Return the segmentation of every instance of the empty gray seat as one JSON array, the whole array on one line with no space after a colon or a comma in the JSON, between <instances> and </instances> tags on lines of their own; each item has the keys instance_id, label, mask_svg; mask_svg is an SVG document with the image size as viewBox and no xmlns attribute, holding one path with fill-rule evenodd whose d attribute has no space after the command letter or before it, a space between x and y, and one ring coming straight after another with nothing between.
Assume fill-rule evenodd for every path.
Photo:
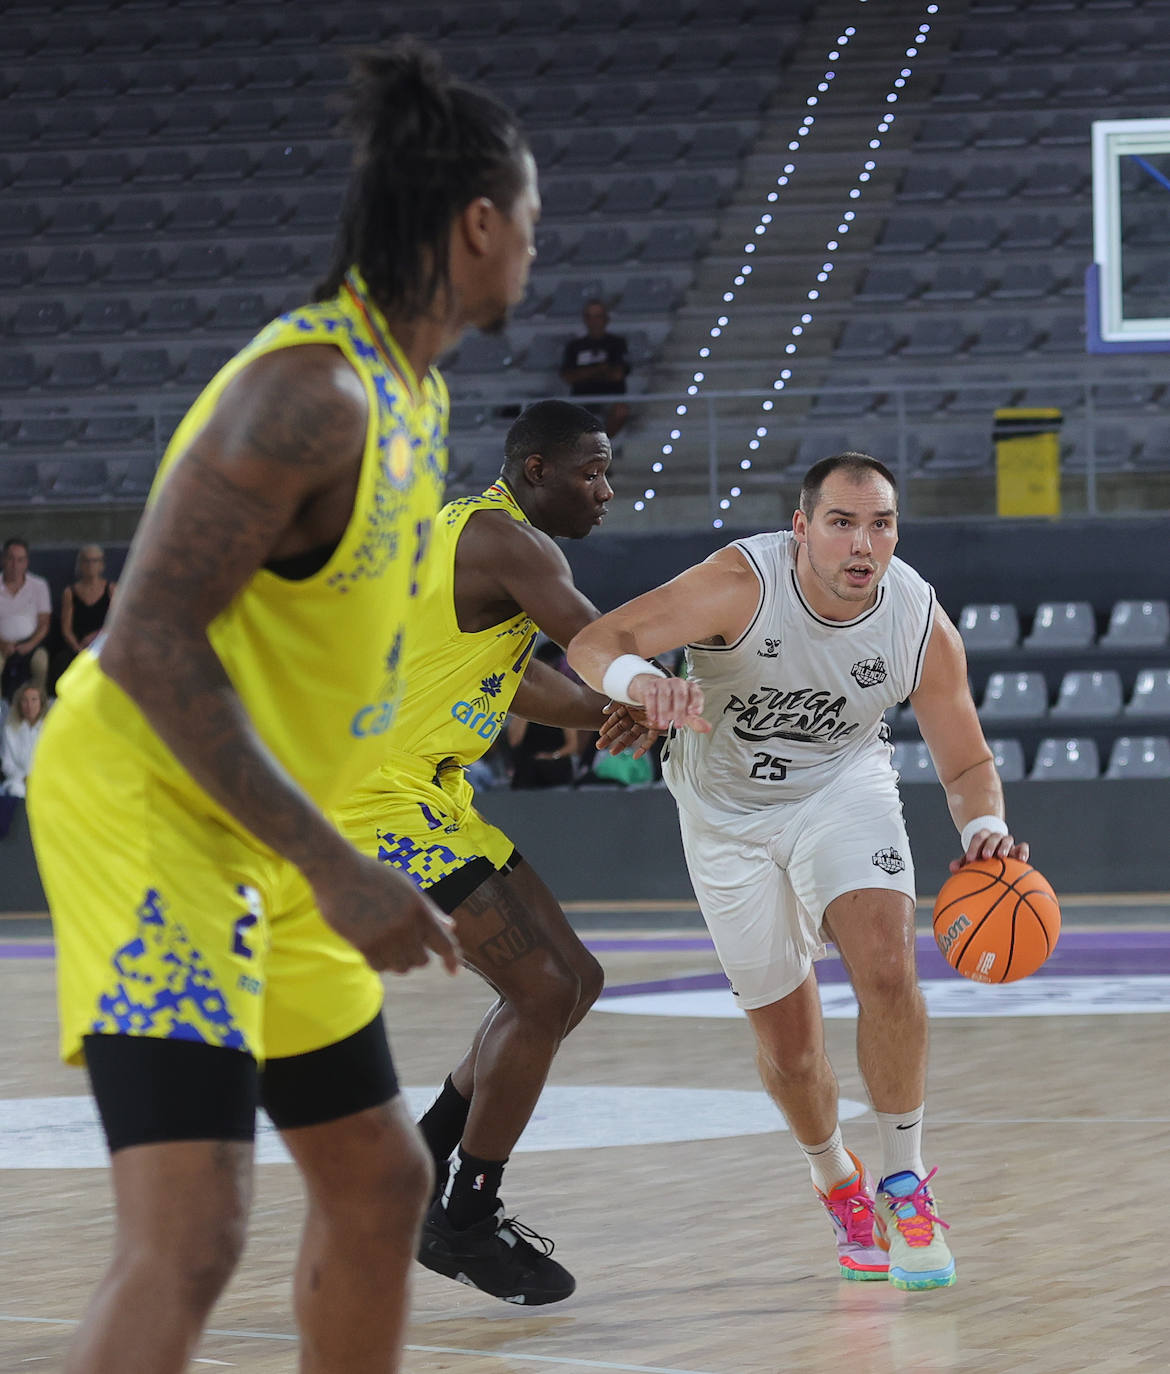
<instances>
[{"instance_id":1,"label":"empty gray seat","mask_svg":"<svg viewBox=\"0 0 1170 1374\"><path fill-rule=\"evenodd\" d=\"M37 465L34 461L7 458L0 461L0 502L7 504L21 503L35 501L43 498L39 472Z\"/></svg>"},{"instance_id":2,"label":"empty gray seat","mask_svg":"<svg viewBox=\"0 0 1170 1374\"><path fill-rule=\"evenodd\" d=\"M1096 638L1095 616L1091 605L1085 601L1043 602L1038 606L1031 631L1024 641L1024 647L1032 650L1051 649L1065 650L1087 648Z\"/></svg>"},{"instance_id":3,"label":"empty gray seat","mask_svg":"<svg viewBox=\"0 0 1170 1374\"><path fill-rule=\"evenodd\" d=\"M634 253L634 243L629 231L620 227L597 227L587 229L578 242L573 257L577 263L588 265L616 264L628 260Z\"/></svg>"},{"instance_id":4,"label":"empty gray seat","mask_svg":"<svg viewBox=\"0 0 1170 1374\"><path fill-rule=\"evenodd\" d=\"M19 339L29 337L52 337L68 330L70 321L65 304L59 300L28 301L18 306L12 317L12 333Z\"/></svg>"},{"instance_id":5,"label":"empty gray seat","mask_svg":"<svg viewBox=\"0 0 1170 1374\"><path fill-rule=\"evenodd\" d=\"M10 185L17 190L55 190L65 185L72 178L72 168L69 159L63 154L30 153L22 164L14 170Z\"/></svg>"},{"instance_id":6,"label":"empty gray seat","mask_svg":"<svg viewBox=\"0 0 1170 1374\"><path fill-rule=\"evenodd\" d=\"M928 150L941 149L956 149L964 147L973 138L974 128L970 116L964 115L928 117L922 121L915 143L915 148Z\"/></svg>"},{"instance_id":7,"label":"empty gray seat","mask_svg":"<svg viewBox=\"0 0 1170 1374\"><path fill-rule=\"evenodd\" d=\"M234 350L226 345L200 345L192 350L182 368L182 380L203 387L234 355Z\"/></svg>"},{"instance_id":8,"label":"empty gray seat","mask_svg":"<svg viewBox=\"0 0 1170 1374\"><path fill-rule=\"evenodd\" d=\"M194 296L156 296L149 303L140 323L140 329L144 332L169 333L181 336L198 327L203 314Z\"/></svg>"},{"instance_id":9,"label":"empty gray seat","mask_svg":"<svg viewBox=\"0 0 1170 1374\"><path fill-rule=\"evenodd\" d=\"M1164 736L1149 736L1135 737L1123 736L1114 740L1104 777L1111 780L1123 780L1145 778L1170 779L1170 739Z\"/></svg>"},{"instance_id":10,"label":"empty gray seat","mask_svg":"<svg viewBox=\"0 0 1170 1374\"><path fill-rule=\"evenodd\" d=\"M947 170L939 168L911 166L904 174L898 190L898 200L906 202L939 201L946 200L954 191L955 179Z\"/></svg>"},{"instance_id":11,"label":"empty gray seat","mask_svg":"<svg viewBox=\"0 0 1170 1374\"><path fill-rule=\"evenodd\" d=\"M20 447L57 450L74 440L80 427L80 421L68 418L35 417L19 421L12 440L13 444Z\"/></svg>"},{"instance_id":12,"label":"empty gray seat","mask_svg":"<svg viewBox=\"0 0 1170 1374\"><path fill-rule=\"evenodd\" d=\"M977 164L956 192L957 198L969 200L984 200L1005 199L1013 194L1019 184L1020 179L1018 171L1011 164Z\"/></svg>"},{"instance_id":13,"label":"empty gray seat","mask_svg":"<svg viewBox=\"0 0 1170 1374\"><path fill-rule=\"evenodd\" d=\"M136 312L128 299L120 297L105 299L87 300L74 327L74 333L84 335L97 335L120 336L132 330L136 319Z\"/></svg>"},{"instance_id":14,"label":"empty gray seat","mask_svg":"<svg viewBox=\"0 0 1170 1374\"><path fill-rule=\"evenodd\" d=\"M457 358L456 369L459 373L501 371L511 366L515 355L515 350L510 340L505 335L489 335L474 333L466 336L460 345Z\"/></svg>"},{"instance_id":15,"label":"empty gray seat","mask_svg":"<svg viewBox=\"0 0 1170 1374\"><path fill-rule=\"evenodd\" d=\"M44 382L45 387L61 390L90 390L103 384L107 378L108 372L99 353L93 350L63 351L55 357L49 373Z\"/></svg>"},{"instance_id":16,"label":"empty gray seat","mask_svg":"<svg viewBox=\"0 0 1170 1374\"><path fill-rule=\"evenodd\" d=\"M1064 231L1059 217L1054 214L1028 214L1015 216L1005 232L1000 246L1005 249L1022 250L1030 249L1043 250L1054 248L1063 236Z\"/></svg>"},{"instance_id":17,"label":"empty gray seat","mask_svg":"<svg viewBox=\"0 0 1170 1374\"><path fill-rule=\"evenodd\" d=\"M979 713L984 719L1041 719L1047 715L1048 707L1047 689L1043 675L1033 671L1017 672L996 672L989 676Z\"/></svg>"},{"instance_id":18,"label":"empty gray seat","mask_svg":"<svg viewBox=\"0 0 1170 1374\"><path fill-rule=\"evenodd\" d=\"M239 331L245 333L260 328L275 312L269 310L262 295L255 292L238 292L224 294L217 300L207 328Z\"/></svg>"},{"instance_id":19,"label":"empty gray seat","mask_svg":"<svg viewBox=\"0 0 1170 1374\"><path fill-rule=\"evenodd\" d=\"M1059 199L1070 199L1078 195L1086 183L1087 174L1078 164L1047 162L1025 178L1020 192L1023 196Z\"/></svg>"},{"instance_id":20,"label":"empty gray seat","mask_svg":"<svg viewBox=\"0 0 1170 1374\"><path fill-rule=\"evenodd\" d=\"M946 71L933 97L934 101L941 104L978 104L982 106L994 103L994 96L998 82L998 74L995 70L974 68L974 69Z\"/></svg>"},{"instance_id":21,"label":"empty gray seat","mask_svg":"<svg viewBox=\"0 0 1170 1374\"><path fill-rule=\"evenodd\" d=\"M101 232L106 216L100 204L92 199L61 202L54 211L50 220L41 232L50 237L66 237L87 240L94 238Z\"/></svg>"},{"instance_id":22,"label":"empty gray seat","mask_svg":"<svg viewBox=\"0 0 1170 1374\"><path fill-rule=\"evenodd\" d=\"M699 250L698 236L692 224L656 224L650 231L639 255L643 262L651 265L656 262L692 262Z\"/></svg>"},{"instance_id":23,"label":"empty gray seat","mask_svg":"<svg viewBox=\"0 0 1170 1374\"><path fill-rule=\"evenodd\" d=\"M678 305L679 293L672 278L664 276L635 276L628 281L621 297L621 308L624 315L643 315L668 314Z\"/></svg>"},{"instance_id":24,"label":"empty gray seat","mask_svg":"<svg viewBox=\"0 0 1170 1374\"><path fill-rule=\"evenodd\" d=\"M943 237L937 244L939 251L950 252L979 253L989 250L1001 234L999 224L993 216L955 215L948 223Z\"/></svg>"},{"instance_id":25,"label":"empty gray seat","mask_svg":"<svg viewBox=\"0 0 1170 1374\"><path fill-rule=\"evenodd\" d=\"M936 358L957 353L962 347L965 337L965 329L961 322L952 316L917 319L913 323L900 353L907 357L927 357Z\"/></svg>"},{"instance_id":26,"label":"empty gray seat","mask_svg":"<svg viewBox=\"0 0 1170 1374\"><path fill-rule=\"evenodd\" d=\"M550 318L575 318L579 316L585 303L590 300L602 298L605 294L604 283L598 279L582 279L574 278L562 280L556 287L544 312Z\"/></svg>"},{"instance_id":27,"label":"empty gray seat","mask_svg":"<svg viewBox=\"0 0 1170 1374\"><path fill-rule=\"evenodd\" d=\"M892 765L902 783L938 782L938 777L929 751L924 741L899 741L893 746Z\"/></svg>"},{"instance_id":28,"label":"empty gray seat","mask_svg":"<svg viewBox=\"0 0 1170 1374\"><path fill-rule=\"evenodd\" d=\"M1097 745L1091 737L1044 738L1039 744L1030 777L1031 781L1073 781L1094 780L1100 775L1100 763Z\"/></svg>"},{"instance_id":29,"label":"empty gray seat","mask_svg":"<svg viewBox=\"0 0 1170 1374\"><path fill-rule=\"evenodd\" d=\"M933 451L923 470L930 473L953 471L984 469L989 467L993 451L990 437L986 429L952 428L942 432L934 442Z\"/></svg>"},{"instance_id":30,"label":"empty gray seat","mask_svg":"<svg viewBox=\"0 0 1170 1374\"><path fill-rule=\"evenodd\" d=\"M87 420L79 437L82 443L96 446L123 449L143 446L153 439L153 422L151 417L142 415L111 415L93 417Z\"/></svg>"},{"instance_id":31,"label":"empty gray seat","mask_svg":"<svg viewBox=\"0 0 1170 1374\"><path fill-rule=\"evenodd\" d=\"M41 375L41 370L33 354L25 351L9 351L0 354L0 392L22 393L38 385Z\"/></svg>"},{"instance_id":32,"label":"empty gray seat","mask_svg":"<svg viewBox=\"0 0 1170 1374\"><path fill-rule=\"evenodd\" d=\"M159 387L174 376L174 366L166 349L160 348L130 348L123 352L112 380L112 385L121 387L146 389Z\"/></svg>"},{"instance_id":33,"label":"empty gray seat","mask_svg":"<svg viewBox=\"0 0 1170 1374\"><path fill-rule=\"evenodd\" d=\"M1029 319L1022 315L991 317L984 322L978 336L972 344L969 351L974 356L1006 356L1026 353L1036 341L1036 329Z\"/></svg>"},{"instance_id":34,"label":"empty gray seat","mask_svg":"<svg viewBox=\"0 0 1170 1374\"><path fill-rule=\"evenodd\" d=\"M0 290L15 290L31 283L37 275L27 252L21 250L0 253ZM41 278L44 285L73 285L89 279L70 275L60 282L50 271L59 254L77 254L83 250L55 249L51 255Z\"/></svg>"},{"instance_id":35,"label":"empty gray seat","mask_svg":"<svg viewBox=\"0 0 1170 1374\"><path fill-rule=\"evenodd\" d=\"M720 180L712 173L687 173L674 177L663 202L663 208L667 210L701 214L715 212L723 202L726 194Z\"/></svg>"},{"instance_id":36,"label":"empty gray seat","mask_svg":"<svg viewBox=\"0 0 1170 1374\"><path fill-rule=\"evenodd\" d=\"M224 201L218 196L202 193L185 195L177 200L171 220L171 226L175 231L187 233L204 232L217 229L224 223L227 213Z\"/></svg>"},{"instance_id":37,"label":"empty gray seat","mask_svg":"<svg viewBox=\"0 0 1170 1374\"><path fill-rule=\"evenodd\" d=\"M1056 701L1052 708L1052 715L1069 718L1088 719L1110 719L1119 715L1124 704L1120 675L1114 670L1073 670L1063 674Z\"/></svg>"},{"instance_id":38,"label":"empty gray seat","mask_svg":"<svg viewBox=\"0 0 1170 1374\"><path fill-rule=\"evenodd\" d=\"M1170 669L1164 668L1142 669L1137 673L1132 694L1124 709L1124 714L1128 716L1170 716Z\"/></svg>"},{"instance_id":39,"label":"empty gray seat","mask_svg":"<svg viewBox=\"0 0 1170 1374\"><path fill-rule=\"evenodd\" d=\"M50 480L46 484L49 495L58 500L97 500L106 494L109 484L109 472L104 460L97 458L75 458L57 465Z\"/></svg>"},{"instance_id":40,"label":"empty gray seat","mask_svg":"<svg viewBox=\"0 0 1170 1374\"><path fill-rule=\"evenodd\" d=\"M132 176L134 168L128 154L116 151L98 151L87 156L73 176L73 186L79 188L109 187L122 185Z\"/></svg>"},{"instance_id":41,"label":"empty gray seat","mask_svg":"<svg viewBox=\"0 0 1170 1374\"><path fill-rule=\"evenodd\" d=\"M587 177L557 178L541 189L544 214L549 218L576 217L587 215L596 205L600 192L595 183Z\"/></svg>"},{"instance_id":42,"label":"empty gray seat","mask_svg":"<svg viewBox=\"0 0 1170 1374\"><path fill-rule=\"evenodd\" d=\"M1014 738L997 738L988 740L988 746L991 751L997 772L1003 782L1021 782L1026 776L1024 752L1021 742Z\"/></svg>"},{"instance_id":43,"label":"empty gray seat","mask_svg":"<svg viewBox=\"0 0 1170 1374\"><path fill-rule=\"evenodd\" d=\"M839 336L834 352L838 358L878 358L890 354L898 344L898 336L891 325L883 320L851 319L846 322Z\"/></svg>"},{"instance_id":44,"label":"empty gray seat","mask_svg":"<svg viewBox=\"0 0 1170 1374\"><path fill-rule=\"evenodd\" d=\"M980 266L970 264L945 261L939 265L933 280L923 294L923 299L931 301L950 301L974 299L984 292L987 283L986 274Z\"/></svg>"},{"instance_id":45,"label":"empty gray seat","mask_svg":"<svg viewBox=\"0 0 1170 1374\"><path fill-rule=\"evenodd\" d=\"M878 252L918 254L928 251L938 238L938 228L926 219L915 217L906 219L894 218L887 222L875 247Z\"/></svg>"},{"instance_id":46,"label":"empty gray seat","mask_svg":"<svg viewBox=\"0 0 1170 1374\"><path fill-rule=\"evenodd\" d=\"M115 477L112 484L112 494L115 498L125 500L143 500L148 495L155 473L156 465L153 459L146 458L136 459L131 458L121 465L121 470Z\"/></svg>"},{"instance_id":47,"label":"empty gray seat","mask_svg":"<svg viewBox=\"0 0 1170 1374\"><path fill-rule=\"evenodd\" d=\"M289 216L289 205L279 192L250 192L241 196L230 213L232 227L247 230L268 230L277 228Z\"/></svg>"},{"instance_id":48,"label":"empty gray seat","mask_svg":"<svg viewBox=\"0 0 1170 1374\"><path fill-rule=\"evenodd\" d=\"M632 140L625 152L625 162L631 166L667 167L681 159L686 143L684 136L672 126L658 129L649 129Z\"/></svg>"},{"instance_id":49,"label":"empty gray seat","mask_svg":"<svg viewBox=\"0 0 1170 1374\"><path fill-rule=\"evenodd\" d=\"M289 144L280 143L269 146L255 165L251 176L258 179L298 181L309 173L316 164L316 159L310 148L303 144Z\"/></svg>"},{"instance_id":50,"label":"empty gray seat","mask_svg":"<svg viewBox=\"0 0 1170 1374\"><path fill-rule=\"evenodd\" d=\"M999 281L989 293L993 298L1010 300L1039 298L1054 292L1057 286L1057 280L1050 265L1043 262L1011 263L1005 268Z\"/></svg>"},{"instance_id":51,"label":"empty gray seat","mask_svg":"<svg viewBox=\"0 0 1170 1374\"><path fill-rule=\"evenodd\" d=\"M616 177L611 181L605 196L605 208L607 213L613 215L637 215L649 212L657 205L660 193L654 178L648 175Z\"/></svg>"},{"instance_id":52,"label":"empty gray seat","mask_svg":"<svg viewBox=\"0 0 1170 1374\"><path fill-rule=\"evenodd\" d=\"M608 168L620 159L626 144L626 138L614 130L579 130L569 138L557 160L559 171ZM537 155L536 159L539 167L547 166L547 159Z\"/></svg>"},{"instance_id":53,"label":"empty gray seat","mask_svg":"<svg viewBox=\"0 0 1170 1374\"><path fill-rule=\"evenodd\" d=\"M1115 603L1112 609L1108 627L1101 640L1101 645L1124 650L1139 648L1161 648L1170 643L1170 605L1164 600L1123 600Z\"/></svg>"},{"instance_id":54,"label":"empty gray seat","mask_svg":"<svg viewBox=\"0 0 1170 1374\"><path fill-rule=\"evenodd\" d=\"M105 273L105 281L111 285L140 285L159 280L164 270L160 251L152 246L123 246L115 249Z\"/></svg>"},{"instance_id":55,"label":"empty gray seat","mask_svg":"<svg viewBox=\"0 0 1170 1374\"><path fill-rule=\"evenodd\" d=\"M1015 648L1019 641L1019 619L1015 606L1009 603L972 603L963 607L959 615L958 627L966 649L968 653L989 652Z\"/></svg>"},{"instance_id":56,"label":"empty gray seat","mask_svg":"<svg viewBox=\"0 0 1170 1374\"><path fill-rule=\"evenodd\" d=\"M724 166L731 166L741 158L746 150L749 141L740 126L732 124L703 124L696 129L687 152L688 164L714 162Z\"/></svg>"},{"instance_id":57,"label":"empty gray seat","mask_svg":"<svg viewBox=\"0 0 1170 1374\"><path fill-rule=\"evenodd\" d=\"M167 218L167 213L162 201L153 197L126 197L118 202L105 227L105 233L112 235L134 235L146 237L157 232Z\"/></svg>"},{"instance_id":58,"label":"empty gray seat","mask_svg":"<svg viewBox=\"0 0 1170 1374\"><path fill-rule=\"evenodd\" d=\"M226 250L219 244L189 244L183 246L168 271L168 280L177 283L210 283L219 281L229 274L230 268Z\"/></svg>"},{"instance_id":59,"label":"empty gray seat","mask_svg":"<svg viewBox=\"0 0 1170 1374\"><path fill-rule=\"evenodd\" d=\"M856 298L863 301L900 303L909 299L917 293L920 283L912 269L898 266L877 266L869 269L856 293Z\"/></svg>"}]
</instances>

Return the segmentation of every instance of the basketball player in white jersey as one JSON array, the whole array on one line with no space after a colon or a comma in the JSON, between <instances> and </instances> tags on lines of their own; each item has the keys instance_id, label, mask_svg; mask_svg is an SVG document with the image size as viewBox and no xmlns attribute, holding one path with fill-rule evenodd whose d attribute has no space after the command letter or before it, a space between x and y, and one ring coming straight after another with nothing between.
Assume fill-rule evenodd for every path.
<instances>
[{"instance_id":1,"label":"basketball player in white jersey","mask_svg":"<svg viewBox=\"0 0 1170 1374\"><path fill-rule=\"evenodd\" d=\"M609 697L643 707L651 726L672 732L662 760L666 781L677 801L689 872L720 961L756 1036L759 1073L810 1164L814 1186L834 1225L841 1276L917 1289L949 1286L956 1273L921 1155L928 1023L915 969L913 870L883 712L909 697L941 780L964 853L951 869L980 857L1028 857L1005 825L1002 788L970 695L962 641L926 582L893 554L898 539L896 487L891 472L868 454L844 453L815 464L804 480L792 530L739 540L671 581L600 618L575 636L569 662L586 681ZM882 1160L876 1191L868 1171L841 1141L835 1077L826 1056L814 963L826 938L836 945L858 998L858 1064L877 1118ZM686 644L687 679L665 678L648 658Z\"/></svg>"}]
</instances>

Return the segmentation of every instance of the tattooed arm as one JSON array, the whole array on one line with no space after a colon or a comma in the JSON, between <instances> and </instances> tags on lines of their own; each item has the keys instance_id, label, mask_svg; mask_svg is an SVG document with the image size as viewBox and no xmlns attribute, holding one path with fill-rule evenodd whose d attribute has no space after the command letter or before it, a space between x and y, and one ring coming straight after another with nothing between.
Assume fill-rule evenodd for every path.
<instances>
[{"instance_id":1,"label":"tattooed arm","mask_svg":"<svg viewBox=\"0 0 1170 1374\"><path fill-rule=\"evenodd\" d=\"M140 525L99 658L103 671L129 695L193 779L258 839L299 867L316 892L324 916L376 966L400 971L427 962L426 948L438 951L453 971L455 952L434 908L391 880L389 870L359 855L337 832L261 741L208 638L208 628L264 563L338 540L351 514L368 424L367 402L360 379L337 350L325 346L306 345L274 352L253 362L226 388L208 422L175 463Z\"/></svg>"}]
</instances>

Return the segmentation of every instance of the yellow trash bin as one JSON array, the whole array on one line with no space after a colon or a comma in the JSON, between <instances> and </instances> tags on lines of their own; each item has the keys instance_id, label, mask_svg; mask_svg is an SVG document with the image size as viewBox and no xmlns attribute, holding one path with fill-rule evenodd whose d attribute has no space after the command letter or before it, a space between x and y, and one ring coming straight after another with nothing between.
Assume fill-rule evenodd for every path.
<instances>
[{"instance_id":1,"label":"yellow trash bin","mask_svg":"<svg viewBox=\"0 0 1170 1374\"><path fill-rule=\"evenodd\" d=\"M1001 516L1058 516L1061 509L1060 484L1060 449L1059 432L1063 412L1054 408L1006 408L995 411L993 437L995 442L997 483L997 513Z\"/></svg>"}]
</instances>

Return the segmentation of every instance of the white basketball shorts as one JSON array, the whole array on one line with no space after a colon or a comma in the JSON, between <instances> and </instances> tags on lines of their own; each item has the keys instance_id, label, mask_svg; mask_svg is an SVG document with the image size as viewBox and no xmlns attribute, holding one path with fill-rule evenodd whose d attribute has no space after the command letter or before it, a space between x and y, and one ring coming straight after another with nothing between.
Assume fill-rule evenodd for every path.
<instances>
[{"instance_id":1,"label":"white basketball shorts","mask_svg":"<svg viewBox=\"0 0 1170 1374\"><path fill-rule=\"evenodd\" d=\"M785 803L751 817L731 817L717 824L679 808L683 848L696 897L738 1004L748 1010L769 1005L796 990L806 979L814 961L826 953L821 932L824 913L830 903L847 892L874 888L900 892L915 899L914 871L894 773L884 770L841 780L801 801Z\"/></svg>"}]
</instances>

